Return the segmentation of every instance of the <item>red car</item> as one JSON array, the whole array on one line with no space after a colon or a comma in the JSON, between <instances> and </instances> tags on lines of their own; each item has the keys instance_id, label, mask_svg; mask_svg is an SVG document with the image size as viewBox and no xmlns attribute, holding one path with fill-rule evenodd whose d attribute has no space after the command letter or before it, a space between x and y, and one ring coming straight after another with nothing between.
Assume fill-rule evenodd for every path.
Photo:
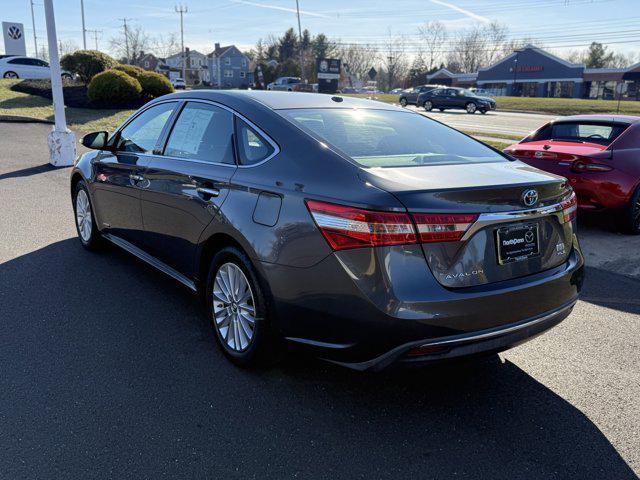
<instances>
[{"instance_id":1,"label":"red car","mask_svg":"<svg viewBox=\"0 0 640 480\"><path fill-rule=\"evenodd\" d=\"M640 117L616 115L580 115L560 118L546 124L519 142L506 148L504 152L532 166L567 178L578 196L578 208L595 211L609 211L615 214L620 229L626 233L640 234Z\"/></svg>"}]
</instances>

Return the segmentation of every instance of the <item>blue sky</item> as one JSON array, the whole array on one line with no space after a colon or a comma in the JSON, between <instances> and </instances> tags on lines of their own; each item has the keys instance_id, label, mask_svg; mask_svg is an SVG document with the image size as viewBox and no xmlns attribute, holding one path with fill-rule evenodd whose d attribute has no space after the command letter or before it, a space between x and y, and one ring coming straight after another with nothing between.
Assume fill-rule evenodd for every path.
<instances>
[{"instance_id":1,"label":"blue sky","mask_svg":"<svg viewBox=\"0 0 640 480\"><path fill-rule=\"evenodd\" d=\"M410 41L418 26L430 20L440 20L451 32L494 20L508 25L512 38L539 37L548 48L556 53L579 48L593 40L601 41L620 51L640 53L640 0L367 0L300 0L303 28L308 28L312 34L321 32L345 42L368 43L383 42L388 33L407 35ZM182 0L189 7L185 19L185 44L206 53L212 50L214 42L225 44L233 43L245 49L271 34L281 34L287 27L296 27L295 0ZM120 18L127 17L132 25L141 25L149 35L179 33L179 17L174 11L175 2L162 0L151 1L135 0L84 0L87 29L100 29L99 47L106 50L109 41L123 25ZM80 0L54 0L59 39L82 45L80 7ZM22 22L26 28L27 48L30 54L33 46L29 0L0 0L0 20ZM36 30L40 42L46 42L46 35L42 0L35 0ZM91 33L87 40L90 48L95 44ZM0 36L0 53L4 50Z\"/></svg>"}]
</instances>

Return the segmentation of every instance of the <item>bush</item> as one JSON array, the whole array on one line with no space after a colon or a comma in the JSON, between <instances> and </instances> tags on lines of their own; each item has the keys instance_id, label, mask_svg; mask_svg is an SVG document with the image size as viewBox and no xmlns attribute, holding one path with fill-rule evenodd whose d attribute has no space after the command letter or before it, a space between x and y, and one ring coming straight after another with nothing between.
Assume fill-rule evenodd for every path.
<instances>
[{"instance_id":1,"label":"bush","mask_svg":"<svg viewBox=\"0 0 640 480\"><path fill-rule=\"evenodd\" d=\"M117 62L111 57L101 52L93 50L80 50L70 54L64 55L61 60L61 67L66 70L78 75L81 81L87 84L95 75L100 73L117 65Z\"/></svg>"},{"instance_id":2,"label":"bush","mask_svg":"<svg viewBox=\"0 0 640 480\"><path fill-rule=\"evenodd\" d=\"M146 71L140 67L134 65L122 64L117 64L112 68L121 71L125 73L134 78L139 80L139 77Z\"/></svg>"},{"instance_id":3,"label":"bush","mask_svg":"<svg viewBox=\"0 0 640 480\"><path fill-rule=\"evenodd\" d=\"M94 76L89 84L87 93L90 100L95 103L107 106L114 105L125 106L139 103L142 90L140 83L138 80L119 70L114 69L110 69Z\"/></svg>"},{"instance_id":4,"label":"bush","mask_svg":"<svg viewBox=\"0 0 640 480\"><path fill-rule=\"evenodd\" d=\"M158 73L149 71L143 71L141 75L138 78L142 88L142 95L149 98L155 98L167 94L172 93L174 90L173 86L169 80L164 76Z\"/></svg>"}]
</instances>

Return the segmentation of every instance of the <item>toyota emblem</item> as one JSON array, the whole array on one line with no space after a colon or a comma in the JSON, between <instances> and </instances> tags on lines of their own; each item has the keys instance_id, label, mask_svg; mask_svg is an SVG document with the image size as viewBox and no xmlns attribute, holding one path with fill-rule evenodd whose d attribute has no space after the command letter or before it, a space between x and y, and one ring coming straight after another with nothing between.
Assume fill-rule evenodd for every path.
<instances>
[{"instance_id":1,"label":"toyota emblem","mask_svg":"<svg viewBox=\"0 0 640 480\"><path fill-rule=\"evenodd\" d=\"M537 204L538 200L538 192L534 189L531 189L524 191L522 195L522 200L525 206L531 207Z\"/></svg>"}]
</instances>

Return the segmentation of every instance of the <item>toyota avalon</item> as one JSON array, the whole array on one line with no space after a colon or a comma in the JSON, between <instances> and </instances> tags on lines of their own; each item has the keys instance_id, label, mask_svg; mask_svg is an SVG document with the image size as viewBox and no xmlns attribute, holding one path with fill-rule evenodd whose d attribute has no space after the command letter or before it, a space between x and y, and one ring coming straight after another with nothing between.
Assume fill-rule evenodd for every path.
<instances>
[{"instance_id":1,"label":"toyota avalon","mask_svg":"<svg viewBox=\"0 0 640 480\"><path fill-rule=\"evenodd\" d=\"M240 365L262 364L286 346L298 346L320 357L356 369L380 369L393 365L417 365L464 356L497 352L526 341L560 323L572 310L583 282L583 259L575 234L576 197L565 179L519 162L447 126L406 109L372 101L326 95L260 91L199 91L175 93L152 101L131 116L112 136L100 131L85 136L81 142L92 150L80 157L71 174L71 193L79 239L84 248L93 250L110 241L202 295L217 342L229 359Z\"/></svg>"}]
</instances>

